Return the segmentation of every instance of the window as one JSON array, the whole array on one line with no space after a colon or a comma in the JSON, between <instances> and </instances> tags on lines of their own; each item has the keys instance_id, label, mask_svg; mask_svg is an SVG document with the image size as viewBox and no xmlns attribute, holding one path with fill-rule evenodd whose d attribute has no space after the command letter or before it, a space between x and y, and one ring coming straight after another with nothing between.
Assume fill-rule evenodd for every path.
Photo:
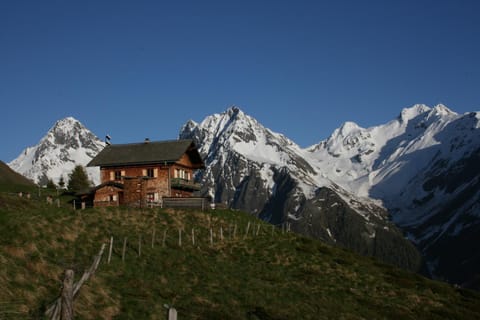
<instances>
[{"instance_id":1,"label":"window","mask_svg":"<svg viewBox=\"0 0 480 320\"><path fill-rule=\"evenodd\" d=\"M122 175L122 171L115 171L115 175L114 176L115 180L121 180Z\"/></svg>"},{"instance_id":2,"label":"window","mask_svg":"<svg viewBox=\"0 0 480 320\"><path fill-rule=\"evenodd\" d=\"M154 170L153 168L149 168L148 167L146 176L152 178L154 177Z\"/></svg>"},{"instance_id":3,"label":"window","mask_svg":"<svg viewBox=\"0 0 480 320\"><path fill-rule=\"evenodd\" d=\"M147 193L146 198L147 198L147 202L153 202L155 199L155 194L153 193Z\"/></svg>"},{"instance_id":4,"label":"window","mask_svg":"<svg viewBox=\"0 0 480 320\"><path fill-rule=\"evenodd\" d=\"M190 172L183 169L175 169L174 173L174 177L186 180L190 180Z\"/></svg>"}]
</instances>

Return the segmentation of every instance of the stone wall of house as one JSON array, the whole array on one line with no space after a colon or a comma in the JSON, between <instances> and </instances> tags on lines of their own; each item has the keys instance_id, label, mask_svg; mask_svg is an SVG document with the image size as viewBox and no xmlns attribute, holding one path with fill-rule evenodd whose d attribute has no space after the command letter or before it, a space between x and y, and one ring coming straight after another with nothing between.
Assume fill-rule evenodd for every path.
<instances>
[{"instance_id":1,"label":"stone wall of house","mask_svg":"<svg viewBox=\"0 0 480 320\"><path fill-rule=\"evenodd\" d=\"M98 207L101 206L117 206L122 204L123 198L123 190L117 187L108 185L103 187L96 190L94 198L94 206Z\"/></svg>"},{"instance_id":2,"label":"stone wall of house","mask_svg":"<svg viewBox=\"0 0 480 320\"><path fill-rule=\"evenodd\" d=\"M122 197L118 196L119 204L136 205L141 206L147 203L155 203L160 204L162 197L188 197L192 196L193 191L178 189L171 189L171 180L180 178L185 180L189 180L193 179L193 170L191 167L191 162L188 156L184 155L177 163L168 166L162 165L134 166L101 168L101 183L112 182L116 182L124 185ZM98 189L94 199L108 199L109 193L102 189Z\"/></svg>"}]
</instances>

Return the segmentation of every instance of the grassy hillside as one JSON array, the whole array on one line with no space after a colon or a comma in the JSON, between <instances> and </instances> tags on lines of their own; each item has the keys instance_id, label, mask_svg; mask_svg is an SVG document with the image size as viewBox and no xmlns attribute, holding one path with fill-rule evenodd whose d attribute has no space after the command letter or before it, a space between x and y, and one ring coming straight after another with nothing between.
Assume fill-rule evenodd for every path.
<instances>
[{"instance_id":1,"label":"grassy hillside","mask_svg":"<svg viewBox=\"0 0 480 320\"><path fill-rule=\"evenodd\" d=\"M1 161L0 162L0 192L11 191L9 192L29 191L35 188L35 184L30 180L11 169L8 165Z\"/></svg>"},{"instance_id":2,"label":"grassy hillside","mask_svg":"<svg viewBox=\"0 0 480 320\"><path fill-rule=\"evenodd\" d=\"M76 319L166 319L166 304L176 307L179 319L380 319L480 319L480 295L421 277L310 239L283 232L240 212L230 211L197 212L154 209L102 209L74 211L69 207L59 208L31 200L0 196L0 319L40 318L44 310L59 294L64 268L74 268L77 280L91 263L103 243L107 243L114 236L113 255L108 265L108 245L96 274L83 286L75 303ZM122 259L124 238L127 242L124 262ZM181 246L178 240L181 229Z\"/></svg>"}]
</instances>

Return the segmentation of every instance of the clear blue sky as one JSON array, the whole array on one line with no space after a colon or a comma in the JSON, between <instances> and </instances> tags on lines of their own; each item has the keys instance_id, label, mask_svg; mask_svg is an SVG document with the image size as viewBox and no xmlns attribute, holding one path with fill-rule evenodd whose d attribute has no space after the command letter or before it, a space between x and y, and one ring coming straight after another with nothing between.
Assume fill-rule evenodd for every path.
<instances>
[{"instance_id":1,"label":"clear blue sky","mask_svg":"<svg viewBox=\"0 0 480 320\"><path fill-rule=\"evenodd\" d=\"M274 131L282 133L302 146L308 146L326 138L345 121L353 121L364 127L385 123L398 115L402 108L418 103L432 105L442 103L459 113L480 110L480 1L475 0L319 1L208 1L98 1L30 1L0 1L0 103L2 119L0 127L1 147L0 160L11 161L26 147L36 144L56 121L67 116L74 116L101 138L109 132L114 143L142 141L145 137L155 140L176 138L181 125L190 119L200 121L210 114L222 112L234 104Z\"/></svg>"}]
</instances>

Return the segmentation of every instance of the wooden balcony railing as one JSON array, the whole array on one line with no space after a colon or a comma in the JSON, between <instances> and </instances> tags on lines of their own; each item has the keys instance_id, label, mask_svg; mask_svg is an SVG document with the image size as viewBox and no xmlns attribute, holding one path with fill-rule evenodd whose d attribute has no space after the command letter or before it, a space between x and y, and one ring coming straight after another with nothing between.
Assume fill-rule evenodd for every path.
<instances>
[{"instance_id":1,"label":"wooden balcony railing","mask_svg":"<svg viewBox=\"0 0 480 320\"><path fill-rule=\"evenodd\" d=\"M173 188L187 190L192 190L197 191L201 189L201 184L197 183L196 184L193 180L189 180L180 178L175 178L171 179L171 187Z\"/></svg>"}]
</instances>

